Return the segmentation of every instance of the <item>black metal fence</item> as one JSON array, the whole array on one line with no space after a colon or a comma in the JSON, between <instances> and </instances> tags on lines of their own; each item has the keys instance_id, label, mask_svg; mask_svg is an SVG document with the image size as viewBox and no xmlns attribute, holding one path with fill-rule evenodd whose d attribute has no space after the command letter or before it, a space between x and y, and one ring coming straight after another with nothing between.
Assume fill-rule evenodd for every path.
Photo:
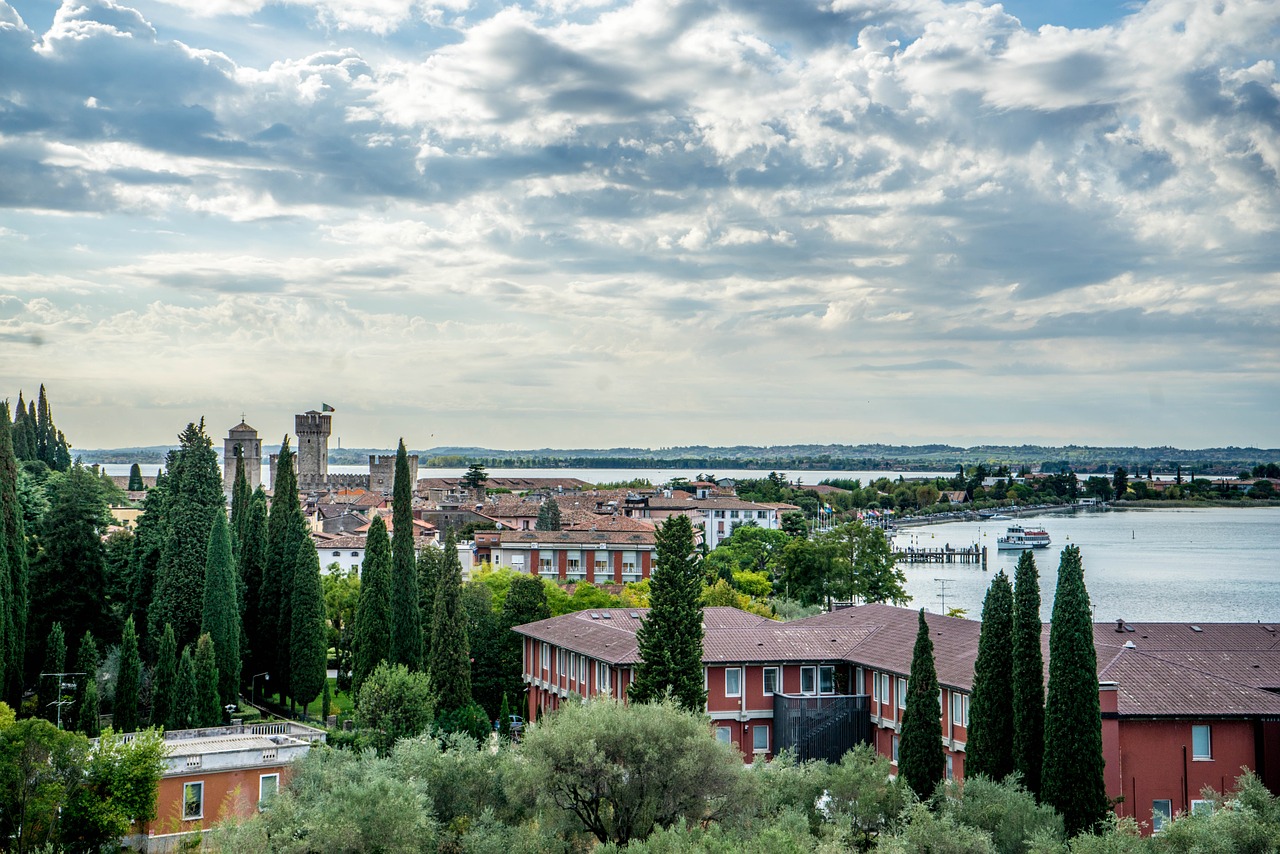
<instances>
[{"instance_id":1,"label":"black metal fence","mask_svg":"<svg viewBox=\"0 0 1280 854\"><path fill-rule=\"evenodd\" d=\"M873 742L868 695L800 695L774 694L774 726L775 752L791 749L800 760L819 759L836 762L856 744Z\"/></svg>"}]
</instances>

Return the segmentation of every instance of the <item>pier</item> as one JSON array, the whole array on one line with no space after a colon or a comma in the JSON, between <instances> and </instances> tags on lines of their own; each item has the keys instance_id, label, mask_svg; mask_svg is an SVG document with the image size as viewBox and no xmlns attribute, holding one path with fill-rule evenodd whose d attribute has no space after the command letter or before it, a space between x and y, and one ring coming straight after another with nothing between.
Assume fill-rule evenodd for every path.
<instances>
[{"instance_id":1,"label":"pier","mask_svg":"<svg viewBox=\"0 0 1280 854\"><path fill-rule=\"evenodd\" d=\"M985 572L988 563L986 547L975 544L969 547L955 548L948 545L940 548L931 548L911 547L892 550L898 563L915 564L969 564L980 565Z\"/></svg>"}]
</instances>

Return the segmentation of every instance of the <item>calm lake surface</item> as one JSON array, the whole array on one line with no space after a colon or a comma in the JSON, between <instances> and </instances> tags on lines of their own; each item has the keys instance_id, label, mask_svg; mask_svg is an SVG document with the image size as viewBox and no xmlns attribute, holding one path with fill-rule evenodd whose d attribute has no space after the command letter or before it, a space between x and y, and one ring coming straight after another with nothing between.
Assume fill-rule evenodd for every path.
<instances>
[{"instance_id":1,"label":"calm lake surface","mask_svg":"<svg viewBox=\"0 0 1280 854\"><path fill-rule=\"evenodd\" d=\"M1198 622L1233 621L1280 622L1280 508L1242 508L1140 509L1041 515L1020 521L1043 527L1053 539L1050 548L1034 550L1041 581L1042 619L1050 618L1061 548L1069 544L1080 547L1087 587L1097 620ZM913 605L942 613L944 586L946 608L964 608L970 618L980 618L982 601L991 577L1002 569L1012 579L1020 552L996 550L996 539L1015 520L947 523L903 530L894 534L894 545L932 548L978 544L988 546L988 572L971 565L903 565Z\"/></svg>"}]
</instances>

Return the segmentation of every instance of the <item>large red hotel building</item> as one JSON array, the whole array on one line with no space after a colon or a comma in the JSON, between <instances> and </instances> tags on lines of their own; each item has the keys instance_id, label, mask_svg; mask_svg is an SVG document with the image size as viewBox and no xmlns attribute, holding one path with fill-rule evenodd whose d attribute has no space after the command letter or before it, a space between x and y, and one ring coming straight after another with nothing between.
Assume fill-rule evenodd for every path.
<instances>
[{"instance_id":1,"label":"large red hotel building","mask_svg":"<svg viewBox=\"0 0 1280 854\"><path fill-rule=\"evenodd\" d=\"M1151 832L1176 813L1197 809L1206 788L1224 794L1247 766L1275 793L1280 789L1280 626L1265 624L1117 623L1095 624L1107 791L1121 815L1134 817ZM706 608L704 614L704 676L708 694L707 711L718 738L736 744L747 760L789 747L804 757L836 758L855 741L869 741L894 763L918 618L915 610L884 605L861 605L783 624L730 608ZM602 695L624 699L639 658L635 635L645 610L614 609L573 613L515 628L523 637L529 718L574 698ZM939 698L948 777L963 778L969 703L981 623L927 613L941 692ZM1048 625L1041 636L1048 662Z\"/></svg>"}]
</instances>

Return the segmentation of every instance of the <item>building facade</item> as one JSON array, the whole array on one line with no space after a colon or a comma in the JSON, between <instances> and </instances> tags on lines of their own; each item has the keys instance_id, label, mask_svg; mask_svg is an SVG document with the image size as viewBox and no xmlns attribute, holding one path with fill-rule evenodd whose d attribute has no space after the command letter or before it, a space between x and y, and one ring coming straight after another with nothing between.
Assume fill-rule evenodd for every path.
<instances>
[{"instance_id":1,"label":"building facade","mask_svg":"<svg viewBox=\"0 0 1280 854\"><path fill-rule=\"evenodd\" d=\"M629 531L621 532L590 530L528 531L506 529L488 533L477 541L486 543L493 568L507 567L517 571L567 582L584 581L596 584L638 582L649 577L653 565L656 537L653 531Z\"/></svg>"}]
</instances>

